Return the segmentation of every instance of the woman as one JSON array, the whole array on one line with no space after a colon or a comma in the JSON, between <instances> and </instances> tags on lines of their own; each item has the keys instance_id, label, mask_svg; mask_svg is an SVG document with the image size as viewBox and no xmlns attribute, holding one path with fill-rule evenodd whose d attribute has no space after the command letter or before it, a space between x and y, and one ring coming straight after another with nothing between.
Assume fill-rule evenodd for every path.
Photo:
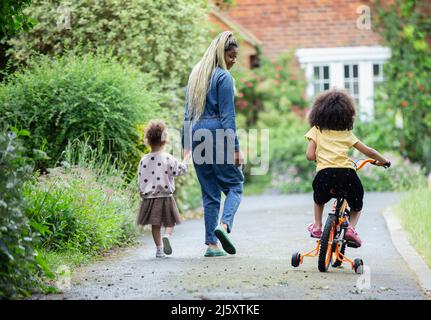
<instances>
[{"instance_id":1,"label":"woman","mask_svg":"<svg viewBox=\"0 0 431 320\"><path fill-rule=\"evenodd\" d=\"M234 85L232 77L228 71L236 62L238 51L238 46L232 32L226 31L214 39L202 58L195 66L190 75L187 88L184 132L188 139L183 138L185 153L190 152L190 146L193 151L193 162L201 188L203 201L205 224L205 243L208 247L205 256L210 257L223 256L227 253L235 254L236 250L228 235L232 229L234 217L242 198L244 176L239 166L243 164L243 160L236 133L236 118L234 106ZM218 222L221 200L221 191L226 195L220 226ZM219 248L217 239L221 241L224 251Z\"/></svg>"}]
</instances>

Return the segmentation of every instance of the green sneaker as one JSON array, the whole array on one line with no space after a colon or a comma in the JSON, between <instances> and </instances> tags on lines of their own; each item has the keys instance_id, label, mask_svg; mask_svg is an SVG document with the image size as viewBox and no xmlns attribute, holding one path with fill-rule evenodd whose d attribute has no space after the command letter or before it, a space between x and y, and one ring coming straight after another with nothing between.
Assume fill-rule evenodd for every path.
<instances>
[{"instance_id":1,"label":"green sneaker","mask_svg":"<svg viewBox=\"0 0 431 320\"><path fill-rule=\"evenodd\" d=\"M208 248L204 255L206 257L211 257L226 256L227 254L223 250L219 249L215 249L208 247Z\"/></svg>"},{"instance_id":2,"label":"green sneaker","mask_svg":"<svg viewBox=\"0 0 431 320\"><path fill-rule=\"evenodd\" d=\"M233 255L234 254L236 253L236 250L233 244L230 240L226 231L221 225L217 226L214 232L216 236L219 240L222 245L223 249L228 253Z\"/></svg>"}]
</instances>

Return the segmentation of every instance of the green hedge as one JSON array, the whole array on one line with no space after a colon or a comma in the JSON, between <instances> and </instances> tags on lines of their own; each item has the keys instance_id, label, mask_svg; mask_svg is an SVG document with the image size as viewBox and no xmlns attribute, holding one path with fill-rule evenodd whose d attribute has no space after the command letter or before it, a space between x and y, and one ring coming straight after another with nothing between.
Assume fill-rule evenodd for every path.
<instances>
[{"instance_id":1,"label":"green hedge","mask_svg":"<svg viewBox=\"0 0 431 320\"><path fill-rule=\"evenodd\" d=\"M160 114L159 108L160 94L154 91L150 92L147 89L151 82L151 77L143 74L130 65L121 64L106 56L88 54L81 56L68 55L52 59L42 56L31 62L29 68L10 77L7 83L0 85L0 117L19 128L24 128L30 131L32 136L27 146L30 149L41 149L47 153L51 160L39 163L39 167L53 167L60 158L62 152L68 143L76 138L83 139L88 135L90 145L102 144L104 153L124 160L134 165L139 155L137 144L139 136L136 125L147 121L156 114Z\"/></svg>"},{"instance_id":2,"label":"green hedge","mask_svg":"<svg viewBox=\"0 0 431 320\"><path fill-rule=\"evenodd\" d=\"M22 185L30 176L32 168L28 160L23 156L24 150L19 135L27 134L24 132L9 132L3 129L0 132L0 184L0 299L5 298L10 299L19 298L28 295L32 289L40 287L41 283L39 276L46 270L39 254L34 249L34 243L37 242L37 235L33 232L23 211L24 205L24 201L22 195ZM49 275L49 271L45 274Z\"/></svg>"}]
</instances>

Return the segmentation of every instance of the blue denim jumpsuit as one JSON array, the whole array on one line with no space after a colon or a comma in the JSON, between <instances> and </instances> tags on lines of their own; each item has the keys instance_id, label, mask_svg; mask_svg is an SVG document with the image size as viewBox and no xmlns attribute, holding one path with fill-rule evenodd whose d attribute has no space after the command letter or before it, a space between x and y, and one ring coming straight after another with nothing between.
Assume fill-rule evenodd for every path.
<instances>
[{"instance_id":1,"label":"blue denim jumpsuit","mask_svg":"<svg viewBox=\"0 0 431 320\"><path fill-rule=\"evenodd\" d=\"M190 120L187 102L185 113L185 123L183 130L183 144L186 127L191 127L191 136L195 137L196 132L201 129L205 129L212 134L213 161L195 161L195 148L208 137L203 136L196 141L193 140L187 143L192 145L194 167L201 186L205 223L205 244L218 244L214 231L218 224L219 213L221 201L221 191L226 195L221 221L228 226L227 232L231 232L235 214L240 204L242 198L244 177L241 169L228 159L233 159L233 151L239 151L239 144L236 132L236 118L234 104L234 89L233 80L229 72L217 66L213 73L207 95L205 108L203 113L197 121L193 121L191 126L186 124ZM215 139L217 129L228 130L233 134L220 141ZM224 157L216 159L218 151L223 151Z\"/></svg>"}]
</instances>

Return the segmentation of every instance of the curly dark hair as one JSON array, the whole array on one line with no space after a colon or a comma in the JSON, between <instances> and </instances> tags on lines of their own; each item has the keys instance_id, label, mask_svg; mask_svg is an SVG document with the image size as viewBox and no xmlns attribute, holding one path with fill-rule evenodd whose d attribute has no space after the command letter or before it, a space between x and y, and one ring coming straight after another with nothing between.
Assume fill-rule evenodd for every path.
<instances>
[{"instance_id":1,"label":"curly dark hair","mask_svg":"<svg viewBox=\"0 0 431 320\"><path fill-rule=\"evenodd\" d=\"M161 120L151 120L148 124L145 130L145 143L152 147L155 146L163 146L167 141L167 136L166 127L165 123Z\"/></svg>"},{"instance_id":2,"label":"curly dark hair","mask_svg":"<svg viewBox=\"0 0 431 320\"><path fill-rule=\"evenodd\" d=\"M320 130L338 130L336 131L352 130L355 116L355 107L354 102L350 95L345 91L336 89L332 89L323 92L317 96L313 104L312 109L309 115L309 122L311 127L315 126Z\"/></svg>"}]
</instances>

